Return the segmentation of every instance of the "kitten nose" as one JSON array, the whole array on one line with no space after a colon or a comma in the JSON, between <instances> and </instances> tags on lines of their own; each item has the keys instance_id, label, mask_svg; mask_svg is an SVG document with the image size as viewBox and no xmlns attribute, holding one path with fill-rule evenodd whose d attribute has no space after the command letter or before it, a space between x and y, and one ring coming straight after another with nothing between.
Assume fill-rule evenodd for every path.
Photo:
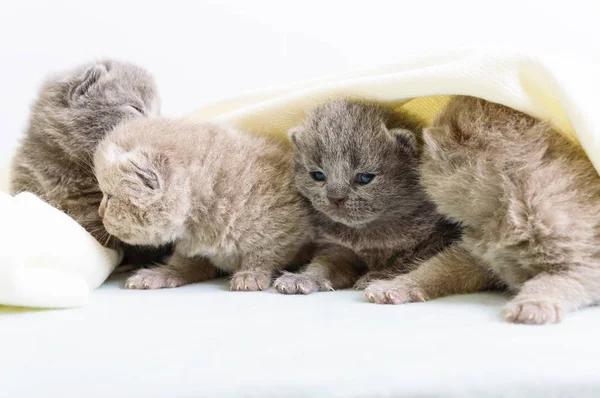
<instances>
[{"instance_id":1,"label":"kitten nose","mask_svg":"<svg viewBox=\"0 0 600 398\"><path fill-rule=\"evenodd\" d=\"M340 197L332 196L328 196L328 199L330 203L338 207L339 207L346 201L347 197Z\"/></svg>"},{"instance_id":2,"label":"kitten nose","mask_svg":"<svg viewBox=\"0 0 600 398\"><path fill-rule=\"evenodd\" d=\"M99 207L98 212L98 214L101 220L103 219L104 215L104 209L103 207Z\"/></svg>"}]
</instances>

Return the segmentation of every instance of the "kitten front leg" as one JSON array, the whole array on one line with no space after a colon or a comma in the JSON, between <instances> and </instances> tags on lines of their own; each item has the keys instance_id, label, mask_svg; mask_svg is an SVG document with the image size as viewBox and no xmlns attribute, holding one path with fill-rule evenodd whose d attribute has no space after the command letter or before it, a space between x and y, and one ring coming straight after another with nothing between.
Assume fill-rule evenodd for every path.
<instances>
[{"instance_id":1,"label":"kitten front leg","mask_svg":"<svg viewBox=\"0 0 600 398\"><path fill-rule=\"evenodd\" d=\"M233 273L230 283L230 290L235 291L260 291L265 290L270 287L273 273L278 267L278 264L271 254L256 252L248 254L242 258L242 265L237 271Z\"/></svg>"},{"instance_id":2,"label":"kitten front leg","mask_svg":"<svg viewBox=\"0 0 600 398\"><path fill-rule=\"evenodd\" d=\"M410 302L423 301L455 294L465 294L485 290L497 286L498 282L495 276L468 251L459 245L454 245L443 252L419 265L416 269L406 274L400 275L393 279L374 282L365 289L365 297L372 302L382 304L398 304Z\"/></svg>"},{"instance_id":3,"label":"kitten front leg","mask_svg":"<svg viewBox=\"0 0 600 398\"><path fill-rule=\"evenodd\" d=\"M285 267L290 266L305 261L310 258L313 250L311 243L305 243L299 247L297 243L298 239L306 239L304 236L294 239L293 235L287 235L276 241L262 242L259 246L254 244L248 247L246 252L242 257L240 267L233 274L230 283L230 289L236 291L260 291L268 289L271 285L274 273Z\"/></svg>"},{"instance_id":4,"label":"kitten front leg","mask_svg":"<svg viewBox=\"0 0 600 398\"><path fill-rule=\"evenodd\" d=\"M385 271L370 271L365 274L358 279L354 285L354 289L359 290L363 290L375 281L391 279L394 275L392 270Z\"/></svg>"},{"instance_id":5,"label":"kitten front leg","mask_svg":"<svg viewBox=\"0 0 600 398\"><path fill-rule=\"evenodd\" d=\"M524 283L515 297L503 307L500 313L503 318L511 322L529 324L535 324L556 323L560 322L564 313L576 310L600 302L600 267L596 265L583 265L561 273L541 273Z\"/></svg>"},{"instance_id":6,"label":"kitten front leg","mask_svg":"<svg viewBox=\"0 0 600 398\"><path fill-rule=\"evenodd\" d=\"M286 272L275 281L274 286L280 293L289 294L307 294L320 291L329 291L351 287L364 272L365 267L360 258L351 250L341 246L332 244L326 244L317 248L313 261L298 274Z\"/></svg>"},{"instance_id":7,"label":"kitten front leg","mask_svg":"<svg viewBox=\"0 0 600 398\"><path fill-rule=\"evenodd\" d=\"M399 251L395 249L379 249L368 249L362 250L357 253L367 267L368 271L355 282L353 287L357 290L364 290L369 285L376 280L390 279L399 274L390 265L390 258Z\"/></svg>"},{"instance_id":8,"label":"kitten front leg","mask_svg":"<svg viewBox=\"0 0 600 398\"><path fill-rule=\"evenodd\" d=\"M148 289L171 288L202 281L213 279L217 277L217 270L208 259L201 257L188 258L181 255L176 252L167 260L167 263L150 268L141 269L135 272L126 282L126 288L133 289Z\"/></svg>"}]
</instances>

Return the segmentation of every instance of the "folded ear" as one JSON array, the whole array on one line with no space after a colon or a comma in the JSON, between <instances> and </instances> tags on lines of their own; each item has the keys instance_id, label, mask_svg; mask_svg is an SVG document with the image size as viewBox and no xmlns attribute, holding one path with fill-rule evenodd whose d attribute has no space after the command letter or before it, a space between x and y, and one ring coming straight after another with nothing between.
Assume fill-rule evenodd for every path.
<instances>
[{"instance_id":1,"label":"folded ear","mask_svg":"<svg viewBox=\"0 0 600 398\"><path fill-rule=\"evenodd\" d=\"M99 81L101 77L108 73L106 66L102 64L98 64L90 67L86 70L76 82L74 86L71 88L69 98L74 101L87 93L91 87Z\"/></svg>"},{"instance_id":2,"label":"folded ear","mask_svg":"<svg viewBox=\"0 0 600 398\"><path fill-rule=\"evenodd\" d=\"M165 185L165 180L169 171L168 158L160 153L154 153L142 150L130 159L133 171L144 186L152 190L156 191L164 189Z\"/></svg>"},{"instance_id":3,"label":"folded ear","mask_svg":"<svg viewBox=\"0 0 600 398\"><path fill-rule=\"evenodd\" d=\"M423 130L424 153L429 155L431 158L439 160L444 158L444 153L441 149L435 137L441 135L447 133L438 127L430 127Z\"/></svg>"},{"instance_id":4,"label":"folded ear","mask_svg":"<svg viewBox=\"0 0 600 398\"><path fill-rule=\"evenodd\" d=\"M388 129L384 125L384 128L401 149L409 153L414 154L418 153L418 143L417 138L415 133L407 129L400 128L396 128Z\"/></svg>"},{"instance_id":5,"label":"folded ear","mask_svg":"<svg viewBox=\"0 0 600 398\"><path fill-rule=\"evenodd\" d=\"M302 126L297 126L288 130L288 134L287 132L288 137L294 146L297 148L299 147L299 139L304 130Z\"/></svg>"}]
</instances>

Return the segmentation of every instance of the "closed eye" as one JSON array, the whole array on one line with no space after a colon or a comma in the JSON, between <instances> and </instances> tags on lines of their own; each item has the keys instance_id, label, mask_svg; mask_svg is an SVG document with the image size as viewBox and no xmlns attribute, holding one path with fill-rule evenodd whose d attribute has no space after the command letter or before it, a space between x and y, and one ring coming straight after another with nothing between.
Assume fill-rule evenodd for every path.
<instances>
[{"instance_id":1,"label":"closed eye","mask_svg":"<svg viewBox=\"0 0 600 398\"><path fill-rule=\"evenodd\" d=\"M130 107L139 113L143 115L145 114L142 107L135 105L129 105Z\"/></svg>"}]
</instances>

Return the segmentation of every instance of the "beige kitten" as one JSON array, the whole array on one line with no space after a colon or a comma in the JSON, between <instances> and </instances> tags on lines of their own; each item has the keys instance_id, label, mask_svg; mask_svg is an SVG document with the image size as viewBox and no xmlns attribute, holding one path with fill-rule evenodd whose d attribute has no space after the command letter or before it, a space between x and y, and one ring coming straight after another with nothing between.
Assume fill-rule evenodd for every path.
<instances>
[{"instance_id":1,"label":"beige kitten","mask_svg":"<svg viewBox=\"0 0 600 398\"><path fill-rule=\"evenodd\" d=\"M130 244L158 246L170 242L175 244L175 252L164 265L139 271L127 280L127 287L141 289L173 287L214 278L218 269L232 274L231 290L263 290L270 286L273 273L289 264L299 255L311 236L308 207L293 186L290 150L275 140L253 136L212 125L160 119L139 119L118 126L100 144L94 158L95 169L100 188L104 194L99 210L107 232Z\"/></svg>"},{"instance_id":2,"label":"beige kitten","mask_svg":"<svg viewBox=\"0 0 600 398\"><path fill-rule=\"evenodd\" d=\"M313 261L299 274L286 273L277 279L274 286L282 293L301 294L351 287L362 289L374 278L384 277L391 271L408 271L417 263L436 254L460 236L460 229L437 212L433 203L428 200L418 181L418 158L422 146L421 133L422 125L408 114L401 114L379 104L362 101L336 99L315 108L308 116L303 125L291 130L289 134L295 149L295 181L299 190L310 202L315 210L313 219L318 235L318 245Z\"/></svg>"},{"instance_id":3,"label":"beige kitten","mask_svg":"<svg viewBox=\"0 0 600 398\"><path fill-rule=\"evenodd\" d=\"M548 125L507 107L471 97L456 97L424 133L425 145L421 169L422 183L440 211L465 227L464 239L407 275L402 275L391 281L378 281L368 287L364 294L373 302L395 304L493 288L506 287L516 294L500 313L507 321L535 324L559 321L563 313L597 303L600 298L600 178L581 147L552 130Z\"/></svg>"}]
</instances>

